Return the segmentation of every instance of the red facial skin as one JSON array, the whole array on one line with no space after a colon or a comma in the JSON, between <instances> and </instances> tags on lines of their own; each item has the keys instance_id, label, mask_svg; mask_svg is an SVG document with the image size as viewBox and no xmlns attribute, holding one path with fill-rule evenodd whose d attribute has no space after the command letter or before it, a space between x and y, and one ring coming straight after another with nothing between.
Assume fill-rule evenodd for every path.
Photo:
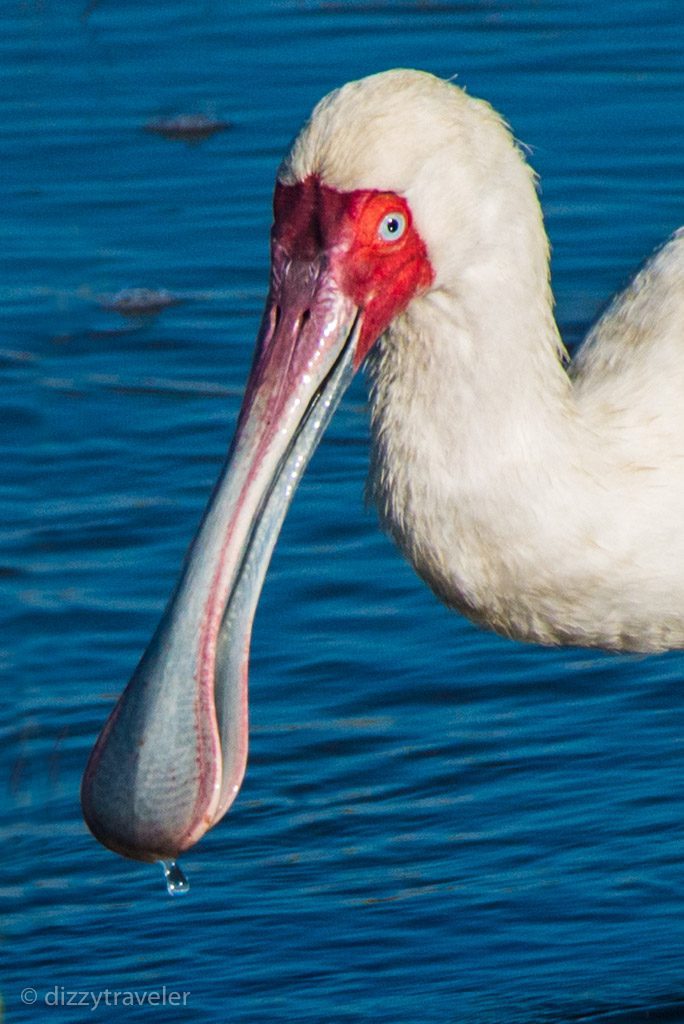
<instances>
[{"instance_id":1,"label":"red facial skin","mask_svg":"<svg viewBox=\"0 0 684 1024\"><path fill-rule=\"evenodd\" d=\"M434 277L424 242L413 225L410 209L405 199L395 193L370 190L342 192L323 184L317 176L311 175L302 182L292 185L277 184L275 189L273 239L293 259L312 260L323 252L328 256L332 275L338 286L363 312L362 325L354 357L355 369L359 366L374 343L396 315L403 311L414 296L427 290ZM402 214L407 225L399 238L383 238L379 231L384 219L388 214Z\"/></svg>"}]
</instances>

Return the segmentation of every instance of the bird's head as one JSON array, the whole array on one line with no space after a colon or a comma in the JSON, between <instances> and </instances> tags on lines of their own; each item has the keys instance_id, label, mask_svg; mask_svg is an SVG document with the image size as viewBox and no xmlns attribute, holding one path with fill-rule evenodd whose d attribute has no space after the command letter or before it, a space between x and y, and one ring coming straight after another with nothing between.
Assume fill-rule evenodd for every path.
<instances>
[{"instance_id":1,"label":"bird's head","mask_svg":"<svg viewBox=\"0 0 684 1024\"><path fill-rule=\"evenodd\" d=\"M458 270L486 254L487 221L496 216L506 189L496 185L516 165L508 133L491 109L450 84L418 71L391 71L347 85L319 103L279 169L275 190L270 288L231 453L185 563L182 576L153 639L96 744L84 778L82 795L85 818L100 841L121 853L144 860L172 856L196 842L223 815L237 793L245 767L247 743L246 682L251 623L270 555L295 487L346 386L372 346L389 325L436 289L449 287Z\"/></svg>"}]
</instances>

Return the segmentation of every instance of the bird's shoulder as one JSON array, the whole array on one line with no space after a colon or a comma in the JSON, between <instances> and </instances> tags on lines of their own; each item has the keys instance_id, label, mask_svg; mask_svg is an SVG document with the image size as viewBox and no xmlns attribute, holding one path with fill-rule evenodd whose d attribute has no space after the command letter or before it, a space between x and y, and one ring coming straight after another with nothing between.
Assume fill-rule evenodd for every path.
<instances>
[{"instance_id":1,"label":"bird's shoulder","mask_svg":"<svg viewBox=\"0 0 684 1024\"><path fill-rule=\"evenodd\" d=\"M590 331L569 369L578 389L587 390L598 387L608 378L614 387L615 378L637 376L650 367L647 379L640 378L644 388L663 382L670 361L675 362L673 368L684 377L684 239L684 227L681 227L650 257L624 290L618 293Z\"/></svg>"},{"instance_id":2,"label":"bird's shoulder","mask_svg":"<svg viewBox=\"0 0 684 1024\"><path fill-rule=\"evenodd\" d=\"M674 460L679 463L684 459L684 249L684 228L680 228L650 257L625 290L618 294L591 330L569 369L577 403L587 420L594 423L599 432L609 434L638 460L655 461L663 468Z\"/></svg>"}]
</instances>

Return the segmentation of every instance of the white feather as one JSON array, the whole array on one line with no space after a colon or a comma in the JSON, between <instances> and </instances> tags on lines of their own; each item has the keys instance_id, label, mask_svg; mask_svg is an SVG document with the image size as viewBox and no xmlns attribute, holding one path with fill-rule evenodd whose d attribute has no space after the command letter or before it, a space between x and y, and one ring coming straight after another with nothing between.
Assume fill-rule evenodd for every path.
<instances>
[{"instance_id":1,"label":"white feather","mask_svg":"<svg viewBox=\"0 0 684 1024\"><path fill-rule=\"evenodd\" d=\"M509 636L546 643L566 642L620 649L657 650L684 644L684 233L673 236L596 325L568 373L555 320L549 280L549 251L533 174L503 121L487 104L428 74L400 69L348 84L319 103L280 170L281 181L294 182L314 173L337 189L376 188L406 196L435 272L434 286L391 324L372 356L373 456L370 487L384 525L424 579L446 603Z\"/></svg>"}]
</instances>

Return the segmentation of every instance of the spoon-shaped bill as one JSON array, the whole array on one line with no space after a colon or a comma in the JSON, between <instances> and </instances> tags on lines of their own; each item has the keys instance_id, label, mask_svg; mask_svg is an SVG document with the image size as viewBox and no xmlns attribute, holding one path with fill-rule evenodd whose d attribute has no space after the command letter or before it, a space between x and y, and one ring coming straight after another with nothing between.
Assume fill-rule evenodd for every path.
<instances>
[{"instance_id":1,"label":"spoon-shaped bill","mask_svg":"<svg viewBox=\"0 0 684 1024\"><path fill-rule=\"evenodd\" d=\"M91 831L104 845L125 856L146 861L172 859L193 844L224 815L237 794L245 771L247 752L247 673L252 620L270 556L296 485L354 371L354 352L362 317L355 304L339 290L322 253L311 259L293 260L276 250L273 260L272 283L231 451L188 554L178 583L156 631L128 685L106 723L86 765L81 794L84 817Z\"/></svg>"}]
</instances>

